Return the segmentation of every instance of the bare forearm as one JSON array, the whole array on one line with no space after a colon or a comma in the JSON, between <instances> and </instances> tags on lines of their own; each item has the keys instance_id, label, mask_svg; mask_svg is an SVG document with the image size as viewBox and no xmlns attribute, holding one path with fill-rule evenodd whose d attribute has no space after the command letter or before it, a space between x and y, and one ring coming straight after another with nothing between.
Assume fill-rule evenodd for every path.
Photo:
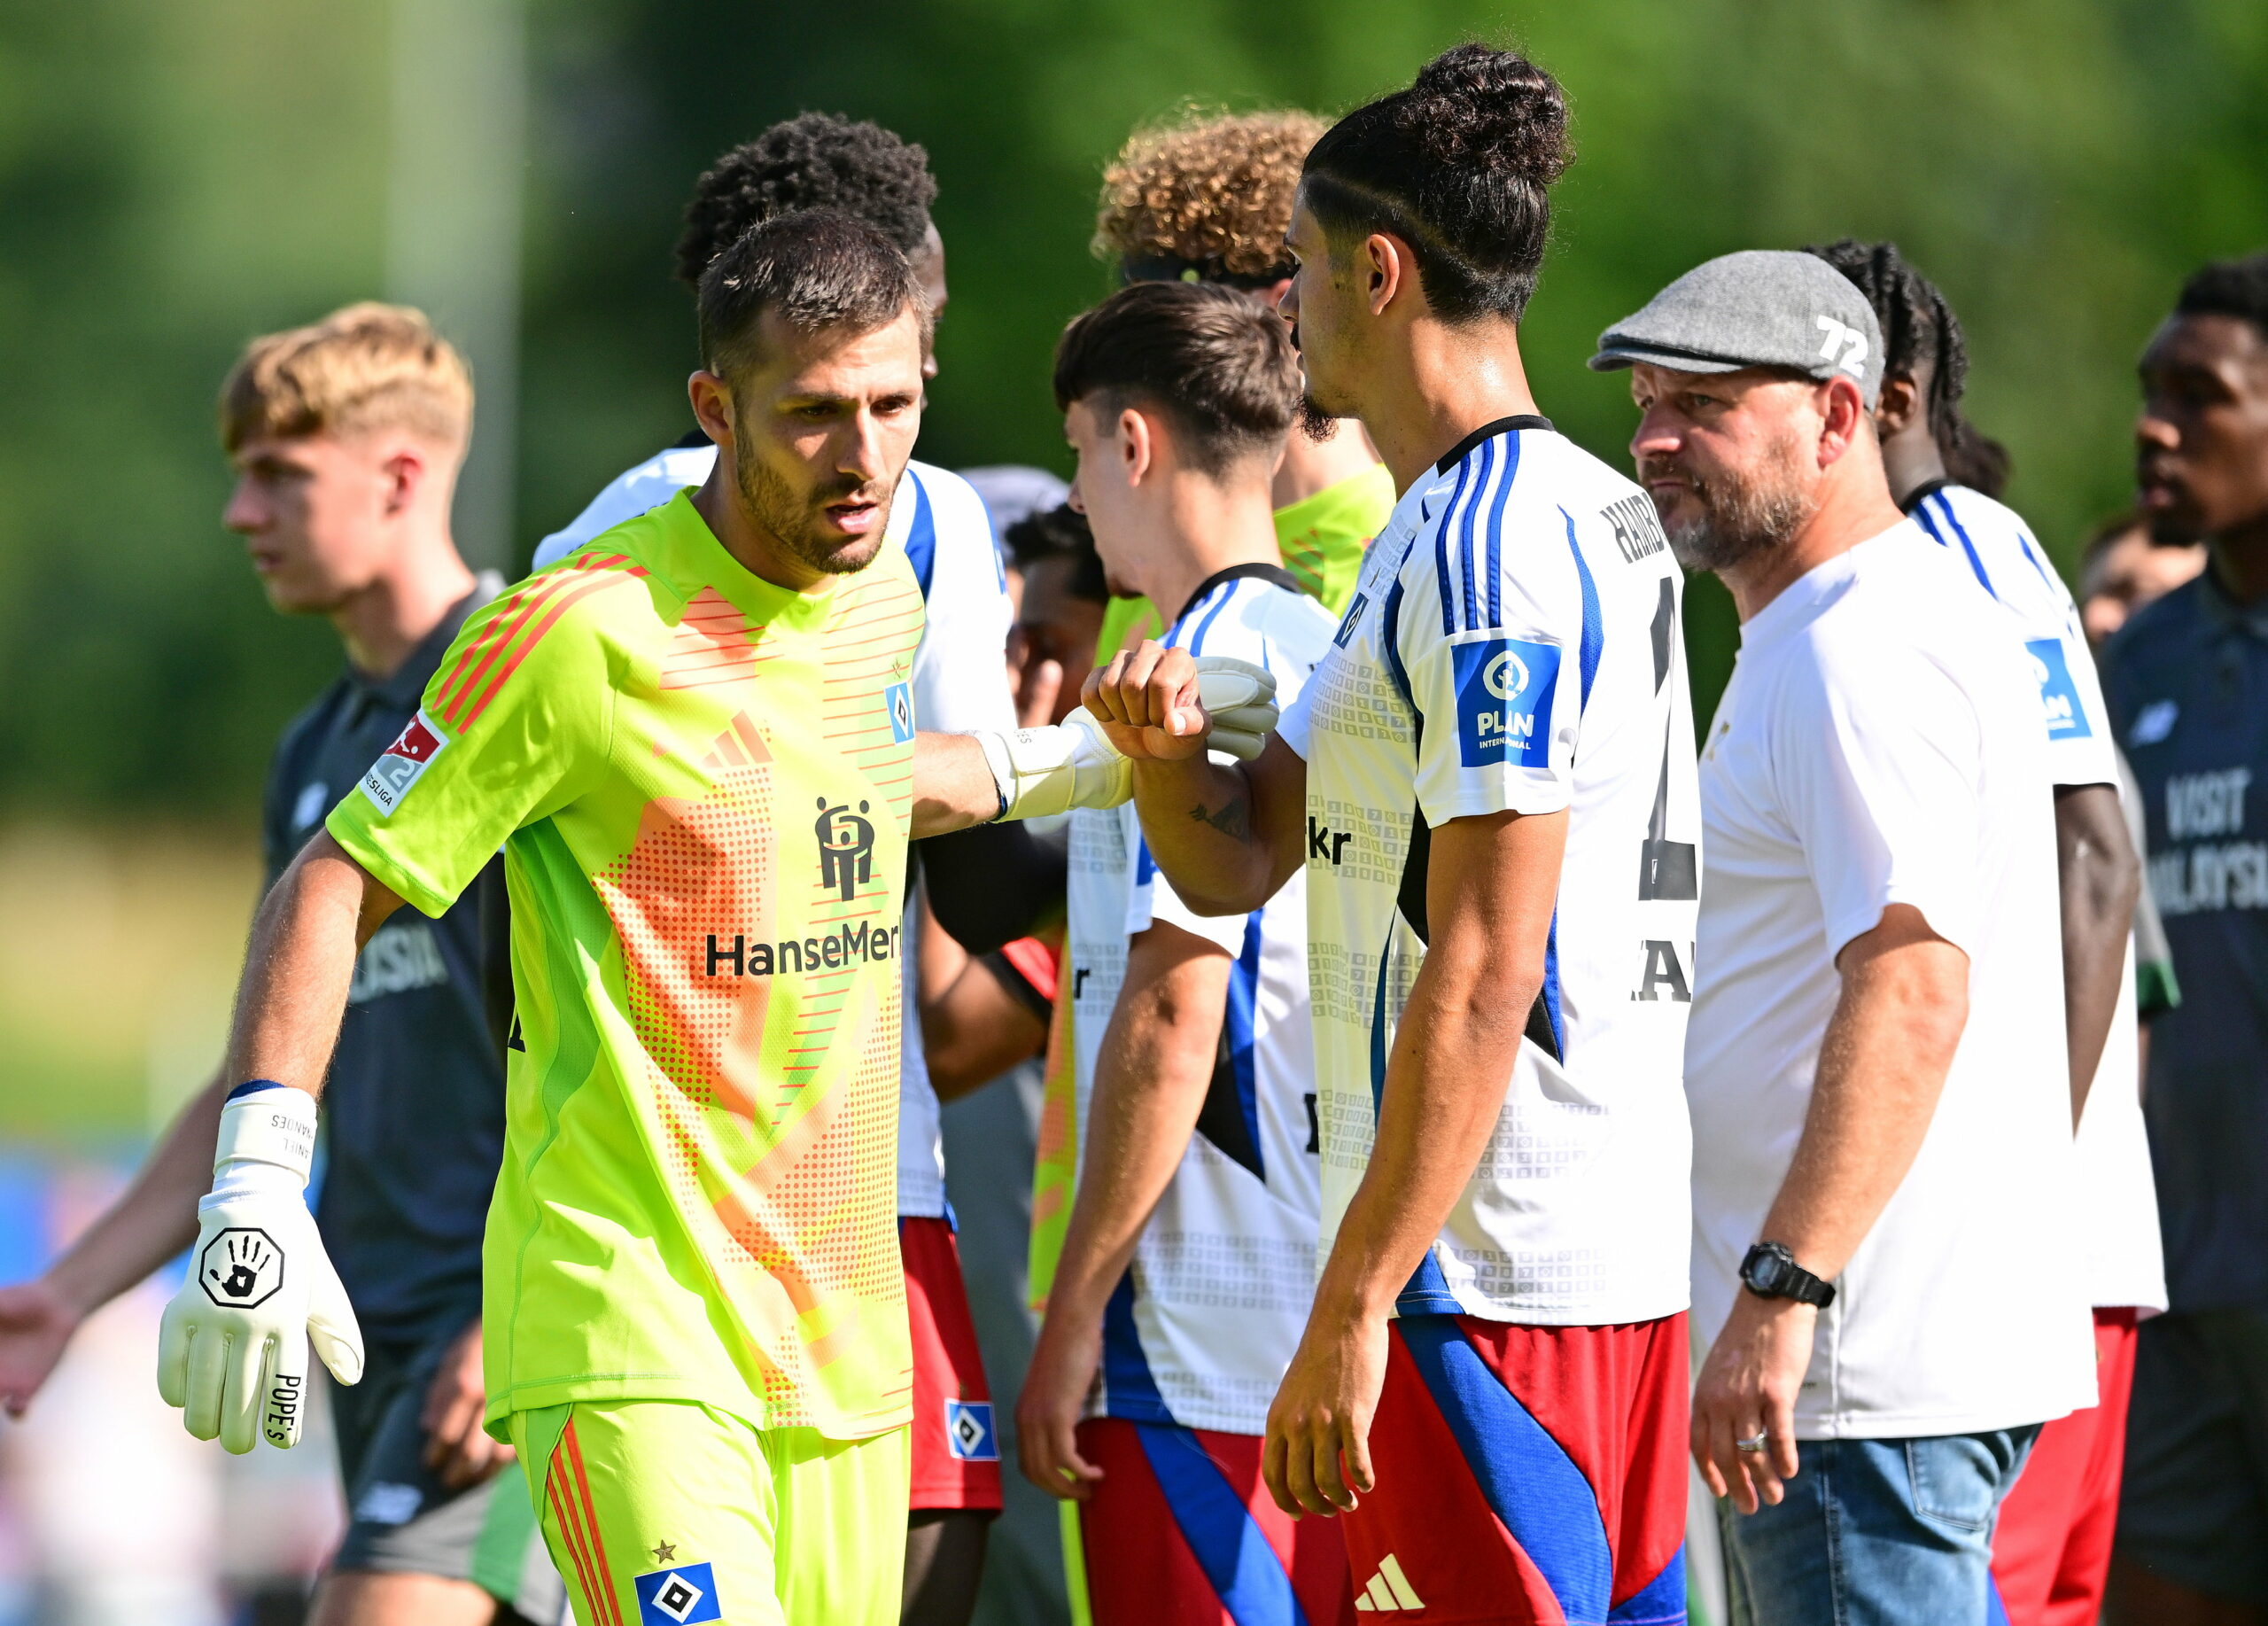
<instances>
[{"instance_id":1,"label":"bare forearm","mask_svg":"<svg viewBox=\"0 0 2268 1626\"><path fill-rule=\"evenodd\" d=\"M1188 1147L1210 1080L1226 999L1229 958L1216 950L1193 951L1190 934L1177 933L1184 940L1167 964L1155 945L1138 941L1130 958L1128 984L1103 1043L1089 1106L1076 1195L1048 1303L1059 1313L1099 1316ZM1149 937L1173 928L1153 928Z\"/></svg>"},{"instance_id":2,"label":"bare forearm","mask_svg":"<svg viewBox=\"0 0 2268 1626\"><path fill-rule=\"evenodd\" d=\"M48 1282L78 1315L84 1317L132 1288L190 1246L198 1234L197 1202L211 1186L221 1104L229 1085L218 1078L184 1106L126 1192L48 1271Z\"/></svg>"},{"instance_id":3,"label":"bare forearm","mask_svg":"<svg viewBox=\"0 0 2268 1626\"><path fill-rule=\"evenodd\" d=\"M1966 956L1933 937L1845 968L1843 991L1824 1037L1803 1133L1759 1238L1783 1243L1806 1270L1827 1279L1841 1272L1905 1178L1928 1131L1966 1019Z\"/></svg>"},{"instance_id":4,"label":"bare forearm","mask_svg":"<svg viewBox=\"0 0 2268 1626\"><path fill-rule=\"evenodd\" d=\"M1354 1317L1385 1313L1425 1257L1479 1164L1503 1107L1526 1012L1536 996L1538 983L1484 965L1465 975L1438 953L1428 959L1412 987L1389 1062L1376 1137L1364 1176L1345 1215L1318 1287L1316 1314Z\"/></svg>"},{"instance_id":5,"label":"bare forearm","mask_svg":"<svg viewBox=\"0 0 2268 1626\"><path fill-rule=\"evenodd\" d=\"M1221 766L1202 757L1171 762L1137 761L1134 773L1135 803L1153 858L1192 908L1213 914L1247 913L1270 898L1301 861L1301 822L1304 813L1304 764L1279 741L1271 741L1259 763Z\"/></svg>"},{"instance_id":6,"label":"bare forearm","mask_svg":"<svg viewBox=\"0 0 2268 1626\"><path fill-rule=\"evenodd\" d=\"M913 797L910 838L920 839L960 829L992 820L1000 811L999 790L980 745L973 735L922 732L916 735L913 766Z\"/></svg>"},{"instance_id":7,"label":"bare forearm","mask_svg":"<svg viewBox=\"0 0 2268 1626\"><path fill-rule=\"evenodd\" d=\"M369 876L325 835L318 835L277 880L255 920L236 1007L223 1083L266 1079L319 1095L342 1017L357 952L400 901Z\"/></svg>"},{"instance_id":8,"label":"bare forearm","mask_svg":"<svg viewBox=\"0 0 2268 1626\"><path fill-rule=\"evenodd\" d=\"M2113 786L2099 785L2058 790L2056 801L2062 960L2072 1113L2076 1125L2101 1060L2123 991L2125 954L2142 876Z\"/></svg>"}]
</instances>

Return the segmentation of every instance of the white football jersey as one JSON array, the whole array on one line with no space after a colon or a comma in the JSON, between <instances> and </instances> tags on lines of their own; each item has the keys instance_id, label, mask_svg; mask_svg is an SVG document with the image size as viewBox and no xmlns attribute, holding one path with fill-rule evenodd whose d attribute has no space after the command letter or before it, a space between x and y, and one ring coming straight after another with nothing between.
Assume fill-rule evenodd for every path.
<instances>
[{"instance_id":1,"label":"white football jersey","mask_svg":"<svg viewBox=\"0 0 2268 1626\"><path fill-rule=\"evenodd\" d=\"M2059 786L2118 785L2119 776L2109 717L2072 596L2018 514L1969 486L1942 483L1909 498L1909 513L1929 537L1965 564L1979 586L2014 617L2040 693L2053 782ZM2159 1221L2147 1132L2140 1107L2134 961L2130 943L2120 999L2077 1133L2080 1212L2077 1221L2093 1303L2108 1308L2164 1309L2167 1302Z\"/></svg>"},{"instance_id":2,"label":"white football jersey","mask_svg":"<svg viewBox=\"0 0 2268 1626\"><path fill-rule=\"evenodd\" d=\"M1193 1135L1106 1311L1099 1414L1249 1435L1263 1433L1268 1409L1304 1326L1312 1297L1318 1201L1313 1048L1308 1019L1305 887L1297 875L1259 911L1223 918L1195 915L1153 869L1131 805L1072 814L1068 895L1076 1078L1074 1108L1083 1145L1097 1065L1123 980L1129 937L1164 921L1216 944L1233 959L1216 1067ZM1273 671L1283 696L1295 695L1331 642L1332 617L1280 568L1255 564L1208 580L1163 642L1200 654L1235 656Z\"/></svg>"},{"instance_id":3,"label":"white football jersey","mask_svg":"<svg viewBox=\"0 0 2268 1626\"><path fill-rule=\"evenodd\" d=\"M927 616L910 682L918 727L936 731L1012 730L1017 726L1006 676L1005 650L1012 613L988 512L973 487L955 473L926 463L909 462L889 519L884 545L905 549L924 595ZM938 1217L946 1214L938 1102L927 1072L917 1016L916 957L903 956L902 1062L897 1211L906 1217ZM716 447L707 443L668 448L617 478L567 526L545 538L535 553L534 568L544 568L614 526L671 499L680 488L703 484L715 467ZM913 944L918 935L909 897L904 941Z\"/></svg>"},{"instance_id":4,"label":"white football jersey","mask_svg":"<svg viewBox=\"0 0 2268 1626\"><path fill-rule=\"evenodd\" d=\"M1689 1125L1681 1082L1700 863L1694 737L1680 619L1682 580L1647 494L1531 416L1478 430L1409 489L1371 549L1332 650L1283 722L1285 741L1306 759L1311 994L1318 1068L1324 1249L1365 1171L1396 1028L1425 949L1425 871L1432 829L1463 816L1570 811L1567 844L1540 994L1516 1054L1502 1059L1508 1093L1487 1149L1399 1309L1541 1325L1599 1325L1659 1318L1688 1305Z\"/></svg>"}]
</instances>

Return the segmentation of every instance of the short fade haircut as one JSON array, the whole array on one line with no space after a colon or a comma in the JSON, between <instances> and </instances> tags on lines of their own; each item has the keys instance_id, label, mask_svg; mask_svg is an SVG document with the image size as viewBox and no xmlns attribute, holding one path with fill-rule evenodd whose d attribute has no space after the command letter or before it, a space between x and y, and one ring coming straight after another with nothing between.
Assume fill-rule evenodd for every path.
<instances>
[{"instance_id":1,"label":"short fade haircut","mask_svg":"<svg viewBox=\"0 0 2268 1626\"><path fill-rule=\"evenodd\" d=\"M1106 169L1092 251L1118 261L1125 281L1183 280L1217 282L1248 289L1263 288L1291 276L1293 268L1285 245L1303 159L1327 127L1324 120L1306 112L1283 111L1207 116L1192 110L1179 121L1137 131Z\"/></svg>"},{"instance_id":2,"label":"short fade haircut","mask_svg":"<svg viewBox=\"0 0 2268 1626\"><path fill-rule=\"evenodd\" d=\"M1053 381L1057 408L1067 412L1075 401L1098 397L1114 411L1136 402L1153 407L1169 418L1185 441L1184 451L1193 468L1217 478L1240 458L1273 449L1289 430L1300 405L1301 388L1298 364L1284 321L1239 293L1206 283L1146 282L1126 286L1068 325L1058 346Z\"/></svg>"},{"instance_id":3,"label":"short fade haircut","mask_svg":"<svg viewBox=\"0 0 2268 1626\"><path fill-rule=\"evenodd\" d=\"M363 301L341 308L314 324L256 338L247 345L221 386L217 404L220 440L231 456L251 440L350 435L386 429L405 431L462 450L469 440L475 401L468 364L416 309Z\"/></svg>"},{"instance_id":4,"label":"short fade haircut","mask_svg":"<svg viewBox=\"0 0 2268 1626\"><path fill-rule=\"evenodd\" d=\"M2176 307L2177 315L2218 315L2249 321L2264 339L2268 339L2268 251L2240 258L2210 263L2192 275L2183 285Z\"/></svg>"},{"instance_id":5,"label":"short fade haircut","mask_svg":"<svg viewBox=\"0 0 2268 1626\"><path fill-rule=\"evenodd\" d=\"M1327 130L1306 158L1299 195L1335 245L1377 232L1392 233L1410 245L1428 307L1445 322L1462 324L1487 315L1519 320L1536 284L1550 233L1549 191L1573 161L1564 92L1550 74L1517 54L1474 43L1452 48L1422 69L1412 86L1357 108Z\"/></svg>"},{"instance_id":6,"label":"short fade haircut","mask_svg":"<svg viewBox=\"0 0 2268 1626\"><path fill-rule=\"evenodd\" d=\"M698 182L675 253L677 278L696 290L707 266L753 226L796 210L819 207L838 208L874 226L911 259L922 252L937 191L924 149L870 121L853 121L837 115L807 113L770 127L755 139L726 152Z\"/></svg>"},{"instance_id":7,"label":"short fade haircut","mask_svg":"<svg viewBox=\"0 0 2268 1626\"><path fill-rule=\"evenodd\" d=\"M1111 601L1106 574L1085 517L1065 504L1052 510L1035 512L1009 525L1002 538L1018 570L1028 572L1037 564L1057 560L1067 561L1072 568L1067 589L1073 598L1104 605Z\"/></svg>"},{"instance_id":8,"label":"short fade haircut","mask_svg":"<svg viewBox=\"0 0 2268 1626\"><path fill-rule=\"evenodd\" d=\"M918 315L925 352L930 338L931 314L906 254L874 227L842 210L820 207L790 214L754 227L711 263L698 284L699 340L703 366L729 383L760 359L759 321L766 310L775 310L794 331L807 334L835 327L864 333L888 325L911 307Z\"/></svg>"}]
</instances>

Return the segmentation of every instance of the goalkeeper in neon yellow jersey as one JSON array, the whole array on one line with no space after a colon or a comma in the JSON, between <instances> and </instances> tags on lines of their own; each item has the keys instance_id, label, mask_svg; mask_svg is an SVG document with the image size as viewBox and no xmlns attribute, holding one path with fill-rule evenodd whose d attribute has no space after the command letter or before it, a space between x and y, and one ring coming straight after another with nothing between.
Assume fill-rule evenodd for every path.
<instances>
[{"instance_id":1,"label":"goalkeeper in neon yellow jersey","mask_svg":"<svg viewBox=\"0 0 2268 1626\"><path fill-rule=\"evenodd\" d=\"M695 413L721 454L707 484L607 533L469 619L406 728L274 887L256 922L227 1065L234 1080L189 1280L166 1314L159 1388L195 1432L237 1449L297 1439L309 1335L343 1381L357 1375L360 1342L302 1206L319 1089L359 944L401 902L439 914L501 846L511 894L518 1024L508 1087L506 1146L484 1250L487 1428L519 1449L543 1530L584 1626L651 1622L894 1622L906 1501L909 1338L894 1220L901 934L906 840L976 821L1122 800L1130 775L1084 712L1055 727L990 737L918 735L906 679L923 622L920 591L902 550L884 547L889 507L918 431L929 313L905 254L874 229L837 210L806 210L754 228L702 280ZM1273 712L1263 681L1225 671L1205 696L1248 703L1216 744L1255 753Z\"/></svg>"}]
</instances>

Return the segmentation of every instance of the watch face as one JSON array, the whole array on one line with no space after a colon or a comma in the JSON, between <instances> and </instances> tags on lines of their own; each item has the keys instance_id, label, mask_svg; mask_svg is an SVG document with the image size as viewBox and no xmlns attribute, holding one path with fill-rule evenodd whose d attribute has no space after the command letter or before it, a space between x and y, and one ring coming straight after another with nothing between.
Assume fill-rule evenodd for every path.
<instances>
[{"instance_id":1,"label":"watch face","mask_svg":"<svg viewBox=\"0 0 2268 1626\"><path fill-rule=\"evenodd\" d=\"M1783 1261L1775 1253L1760 1250L1749 1260L1746 1276L1749 1286L1759 1295L1769 1296L1778 1292L1783 1285Z\"/></svg>"}]
</instances>

